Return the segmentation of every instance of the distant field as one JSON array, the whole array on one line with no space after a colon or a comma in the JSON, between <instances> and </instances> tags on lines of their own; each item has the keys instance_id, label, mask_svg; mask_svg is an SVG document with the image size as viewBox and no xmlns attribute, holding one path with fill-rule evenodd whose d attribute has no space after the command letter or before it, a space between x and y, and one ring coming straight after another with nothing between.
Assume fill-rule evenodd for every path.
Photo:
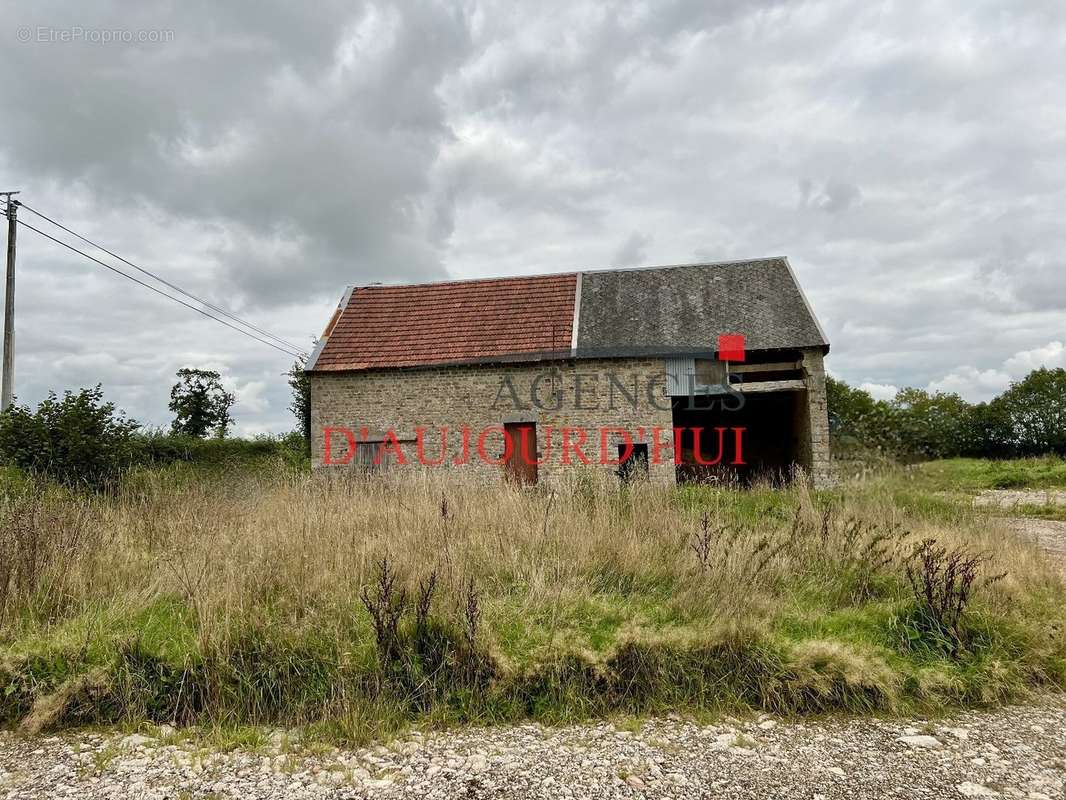
<instances>
[{"instance_id":1,"label":"distant field","mask_svg":"<svg viewBox=\"0 0 1066 800\"><path fill-rule=\"evenodd\" d=\"M1010 534L1001 523L952 498L1005 480L1066 481L1061 460L997 463L956 461L925 465L830 491L637 486L577 482L557 492L479 486L427 477L398 480L329 479L286 468L200 472L185 465L138 472L115 497L75 495L8 477L0 508L0 720L34 730L92 723L162 722L222 726L300 723L324 738L363 739L412 723L498 722L531 718L554 722L618 713L763 709L781 712L899 712L1004 702L1037 687L1066 687L1066 587L1040 551ZM922 599L922 586L951 601L970 563L964 614L944 617ZM913 555L925 540L927 564Z\"/></svg>"},{"instance_id":2,"label":"distant field","mask_svg":"<svg viewBox=\"0 0 1066 800\"><path fill-rule=\"evenodd\" d=\"M1045 489L1066 489L1066 460L1052 455L1040 458L1017 459L997 461L984 459L955 459L935 461L916 466L914 470L919 487L933 491L953 491L974 492L990 489L1015 489L1022 488Z\"/></svg>"},{"instance_id":3,"label":"distant field","mask_svg":"<svg viewBox=\"0 0 1066 800\"><path fill-rule=\"evenodd\" d=\"M896 468L889 469L880 477L884 484L913 495L969 507L974 501L974 497L983 493L996 493L995 497L981 500L990 504L986 511L991 514L1003 514L1061 521L1066 520L1066 507L1056 493L1066 492L1066 460L1053 456L995 461L984 459L956 459L935 461L915 465L904 470ZM1017 494L1027 489L1033 494L1023 498Z\"/></svg>"}]
</instances>

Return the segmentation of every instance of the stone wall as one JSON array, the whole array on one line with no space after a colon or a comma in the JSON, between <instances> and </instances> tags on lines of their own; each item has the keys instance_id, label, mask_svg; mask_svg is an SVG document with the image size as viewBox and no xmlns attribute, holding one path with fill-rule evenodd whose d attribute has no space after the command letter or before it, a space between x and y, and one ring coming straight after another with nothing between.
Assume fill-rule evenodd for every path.
<instances>
[{"instance_id":1,"label":"stone wall","mask_svg":"<svg viewBox=\"0 0 1066 800\"><path fill-rule=\"evenodd\" d=\"M498 459L505 447L501 427L506 422L536 422L538 449L544 462L539 468L539 480L549 484L587 469L614 473L617 465L601 463L601 455L616 460L621 434L608 430L605 451L601 453L601 429L620 428L627 430L634 442L648 445L650 480L674 483L672 418L662 359L605 359L529 364L468 365L359 372L311 374L312 452L315 466L324 466L325 430L347 427L357 437L381 438L388 430L395 433L408 466L418 466L417 435L419 427L424 429L423 459L435 461L441 457L442 428L448 427L446 466L499 480L503 467L484 463L478 455L478 440L486 429L481 449L492 459ZM804 351L807 404L801 402L796 422L803 443L798 458L819 485L829 476L828 425L826 414L824 372L820 350ZM335 432L331 437L331 460L335 462L349 450L345 435ZM583 429L589 438L578 448L590 463L585 465L573 447L582 438L575 430L568 433L570 447L563 447L564 428ZM461 429L470 428L469 458L465 458Z\"/></svg>"},{"instance_id":2,"label":"stone wall","mask_svg":"<svg viewBox=\"0 0 1066 800\"><path fill-rule=\"evenodd\" d=\"M359 434L364 427L372 440L392 429L400 440L407 463L418 462L415 440L418 427L424 428L424 456L429 460L440 458L441 427L448 426L448 463L462 458L461 428L471 429L470 459L456 468L498 478L503 467L485 464L477 454L478 437L484 429L494 429L484 438L483 449L491 458L498 458L505 446L500 426L508 422L536 422L538 449L546 462L539 467L539 480L549 483L584 469L615 471L616 465L600 464L600 428L626 428L634 442L646 443L652 457L654 430L660 428L660 458L649 458L649 478L665 482L674 481L670 399L666 394L662 359L634 359L501 365L479 365L371 371L363 373L311 373L312 449L314 464L323 465L325 427L345 426ZM563 427L587 431L588 440L578 448L591 463L586 466L573 448L582 438L576 430L566 434L571 446L563 450ZM615 460L621 435L610 431L607 438L608 456ZM332 437L332 461L347 448L342 436Z\"/></svg>"},{"instance_id":3,"label":"stone wall","mask_svg":"<svg viewBox=\"0 0 1066 800\"><path fill-rule=\"evenodd\" d=\"M826 387L823 352L819 349L808 349L803 351L803 366L805 377L807 400L806 406L807 412L802 421L801 430L804 434L801 439L807 449L804 467L808 470L814 485L818 487L827 486L831 481L831 461Z\"/></svg>"}]
</instances>

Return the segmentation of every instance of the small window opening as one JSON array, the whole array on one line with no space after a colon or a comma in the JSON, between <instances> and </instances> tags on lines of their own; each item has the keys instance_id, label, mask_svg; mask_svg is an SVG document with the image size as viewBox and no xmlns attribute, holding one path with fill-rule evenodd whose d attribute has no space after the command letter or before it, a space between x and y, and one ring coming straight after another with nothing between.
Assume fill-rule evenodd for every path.
<instances>
[{"instance_id":1,"label":"small window opening","mask_svg":"<svg viewBox=\"0 0 1066 800\"><path fill-rule=\"evenodd\" d=\"M388 455L381 452L383 441L361 441L356 443L356 449L352 464L367 471L378 471L385 468Z\"/></svg>"}]
</instances>

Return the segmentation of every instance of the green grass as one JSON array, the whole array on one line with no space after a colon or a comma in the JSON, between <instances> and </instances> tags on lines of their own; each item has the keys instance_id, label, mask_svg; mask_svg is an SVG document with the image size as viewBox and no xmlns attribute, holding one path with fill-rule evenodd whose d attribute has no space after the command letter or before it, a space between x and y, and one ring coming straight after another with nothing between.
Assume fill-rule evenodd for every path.
<instances>
[{"instance_id":1,"label":"green grass","mask_svg":"<svg viewBox=\"0 0 1066 800\"><path fill-rule=\"evenodd\" d=\"M736 525L762 525L790 520L794 510L792 500L786 492L768 488L757 488L746 491L703 485L684 485L677 488L677 500L680 507L695 514L703 512L719 512Z\"/></svg>"},{"instance_id":2,"label":"green grass","mask_svg":"<svg viewBox=\"0 0 1066 800\"><path fill-rule=\"evenodd\" d=\"M1061 652L1038 655L1040 637L1022 623L991 616L974 623L983 635L961 660L933 651L901 651L897 620L908 604L897 601L872 602L831 609L815 603L786 612L768 629L645 628L636 638L621 631L633 618L625 606L615 609L604 601L565 610L553 648L546 647L550 622L535 614L510 631L499 625L499 641L516 660L489 681L470 680L455 672L437 676L428 695L415 700L410 681L379 673L372 641L358 637L337 641L275 625L247 630L223 651L189 650L152 633L130 642L129 627L114 619L114 630L96 630L91 647L80 646L70 632L23 643L18 658L10 650L0 680L9 691L0 701L0 715L12 722L28 715L35 698L64 693L76 676L102 671L100 686L78 688L65 702L63 726L142 719L160 723L209 725L224 740L250 731L258 724L310 725L309 739L367 741L393 734L408 725L498 724L528 719L558 723L617 714L740 712L752 708L785 713L934 711L947 706L983 704L1017 697L1026 685L1066 683L1066 662ZM162 622L163 608L152 614L157 632L170 629L183 641L193 634L184 613Z\"/></svg>"},{"instance_id":3,"label":"green grass","mask_svg":"<svg viewBox=\"0 0 1066 800\"><path fill-rule=\"evenodd\" d=\"M686 620L660 598L601 595L566 602L559 608L524 609L504 602L486 609L486 627L507 667L485 682L452 672L432 678L431 695L415 700L408 679L381 674L368 625L351 625L341 637L281 618L242 625L222 649L199 646L194 618L177 598L151 605L135 616L95 611L8 644L0 681L8 689L0 700L0 717L13 721L28 715L34 698L63 692L77 676L103 671L101 686L79 689L64 711L63 725L132 720L207 725L213 741L239 740L242 748L260 744L259 724L308 725L307 740L363 742L392 735L408 725L498 724L528 719L557 723L610 715L642 715L681 710L691 713L741 712L753 708L785 713L937 711L947 705L979 705L1014 698L1029 685L1066 685L1066 650L1041 651L1041 635L1024 620L1054 617L1055 592L1028 600L1029 613L1006 616L977 609L974 645L959 659L934 650L903 649L899 619L908 613L909 602L887 588L884 599L835 600L819 580L797 575L785 595L793 599L767 626L732 628Z\"/></svg>"},{"instance_id":4,"label":"green grass","mask_svg":"<svg viewBox=\"0 0 1066 800\"><path fill-rule=\"evenodd\" d=\"M975 495L983 491L1001 489L1007 490L1066 491L1066 461L1056 456L996 461L984 459L952 459L922 463L905 470L899 469L888 470L878 481L884 488L891 491L899 508L907 512L948 521L953 517L969 513ZM1024 504L1008 509L988 508L987 513L1066 521L1066 505L1049 503Z\"/></svg>"},{"instance_id":5,"label":"green grass","mask_svg":"<svg viewBox=\"0 0 1066 800\"><path fill-rule=\"evenodd\" d=\"M1043 505L1027 504L1022 504L1008 509L1011 515L1030 518L1043 519L1055 521L1066 521L1066 504L1062 503L1048 503Z\"/></svg>"},{"instance_id":6,"label":"green grass","mask_svg":"<svg viewBox=\"0 0 1066 800\"><path fill-rule=\"evenodd\" d=\"M240 746L256 747L264 725L305 726L310 741L367 741L389 736L409 725L495 724L530 719L555 723L614 715L738 713L759 708L781 713L924 713L1014 700L1037 688L1066 688L1066 586L1019 545L1003 548L1012 574L1004 583L978 589L961 633L966 643L955 652L923 626L903 566L908 546L932 534L983 552L993 539L967 493L989 481L987 462L949 462L889 473L873 482L818 492L683 487L658 494L561 498L550 528L534 494L498 498L519 506L498 538L478 494L456 503L450 531L455 573L450 592L438 597L425 630L417 629L410 609L398 627L397 651L390 656L378 645L358 591L373 582L379 542L393 543L395 557L411 556L406 582L413 593L422 563L416 550L442 529L436 489L421 508L406 496L402 514L389 505L363 529L341 527L366 503L343 487L312 496L338 515L317 517L318 544L292 518L255 517L264 503L294 509L288 484L208 485L179 466L140 474L126 493L76 508L107 533L106 547L117 548L109 526L127 525L121 560L117 549L87 552L81 565L63 563L55 574L66 579L77 567L93 579L64 585L61 603L30 593L0 627L0 723L44 728L161 723L195 726ZM473 641L469 639L455 585L476 573L482 598ZM178 578L176 549L208 571L226 557L238 563L194 586ZM716 538L712 562L701 566L690 547L705 514ZM1057 474L1055 462L1044 460L993 466L1043 476ZM899 544L889 559L875 557L878 542ZM268 579L242 585L243 572L255 568ZM533 529L517 537L515 520L533 517ZM346 547L359 559L338 561ZM170 480L176 468L189 482Z\"/></svg>"},{"instance_id":7,"label":"green grass","mask_svg":"<svg viewBox=\"0 0 1066 800\"><path fill-rule=\"evenodd\" d=\"M915 486L926 491L963 492L974 493L989 489L1066 489L1066 460L1056 456L996 461L984 459L953 459L929 462L916 466L913 470Z\"/></svg>"}]
</instances>

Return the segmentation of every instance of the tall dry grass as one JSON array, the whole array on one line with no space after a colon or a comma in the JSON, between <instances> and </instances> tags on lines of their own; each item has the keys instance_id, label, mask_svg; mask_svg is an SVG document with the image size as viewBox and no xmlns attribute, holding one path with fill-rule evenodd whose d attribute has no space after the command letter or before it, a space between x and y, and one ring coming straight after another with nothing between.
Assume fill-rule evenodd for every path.
<instances>
[{"instance_id":1,"label":"tall dry grass","mask_svg":"<svg viewBox=\"0 0 1066 800\"><path fill-rule=\"evenodd\" d=\"M196 478L170 470L141 473L113 497L78 496L34 490L10 492L0 508L0 643L8 652L7 680L19 683L7 715L24 715L29 704L101 665L129 664L131 646L142 660L171 665L186 680L203 680L204 665L227 663L225 690L195 703L194 716L230 698L229 714L241 717L239 695L277 667L272 655L291 647L285 681L316 681L314 690L290 703L288 683L270 702L256 700L263 717L293 714L306 719L366 702L367 676L375 672L375 641L361 593L379 581L384 558L412 599L420 581L434 580L433 614L460 645L475 602L473 640L495 667L484 679L523 696L538 692L559 702L558 688L580 674L578 694L620 680L655 683L656 705L714 702L713 686L732 686L730 699L795 708L893 707L904 697L993 700L1036 683L1056 683L1065 675L1061 631L1062 578L1034 547L1014 537L995 521L965 510L906 508L891 490L871 486L812 496L803 486L746 492L637 485L627 489L587 479L553 490L487 486L432 474L364 478L352 473L323 475L253 473ZM907 562L919 542L932 538L945 550L982 557L970 609L966 660L928 644L906 578ZM58 651L77 666L28 680L28 660ZM618 701L617 686L596 701L590 711ZM745 669L759 685L745 695ZM724 683L711 661L733 671ZM992 661L1003 667L988 685Z\"/></svg>"}]
</instances>

